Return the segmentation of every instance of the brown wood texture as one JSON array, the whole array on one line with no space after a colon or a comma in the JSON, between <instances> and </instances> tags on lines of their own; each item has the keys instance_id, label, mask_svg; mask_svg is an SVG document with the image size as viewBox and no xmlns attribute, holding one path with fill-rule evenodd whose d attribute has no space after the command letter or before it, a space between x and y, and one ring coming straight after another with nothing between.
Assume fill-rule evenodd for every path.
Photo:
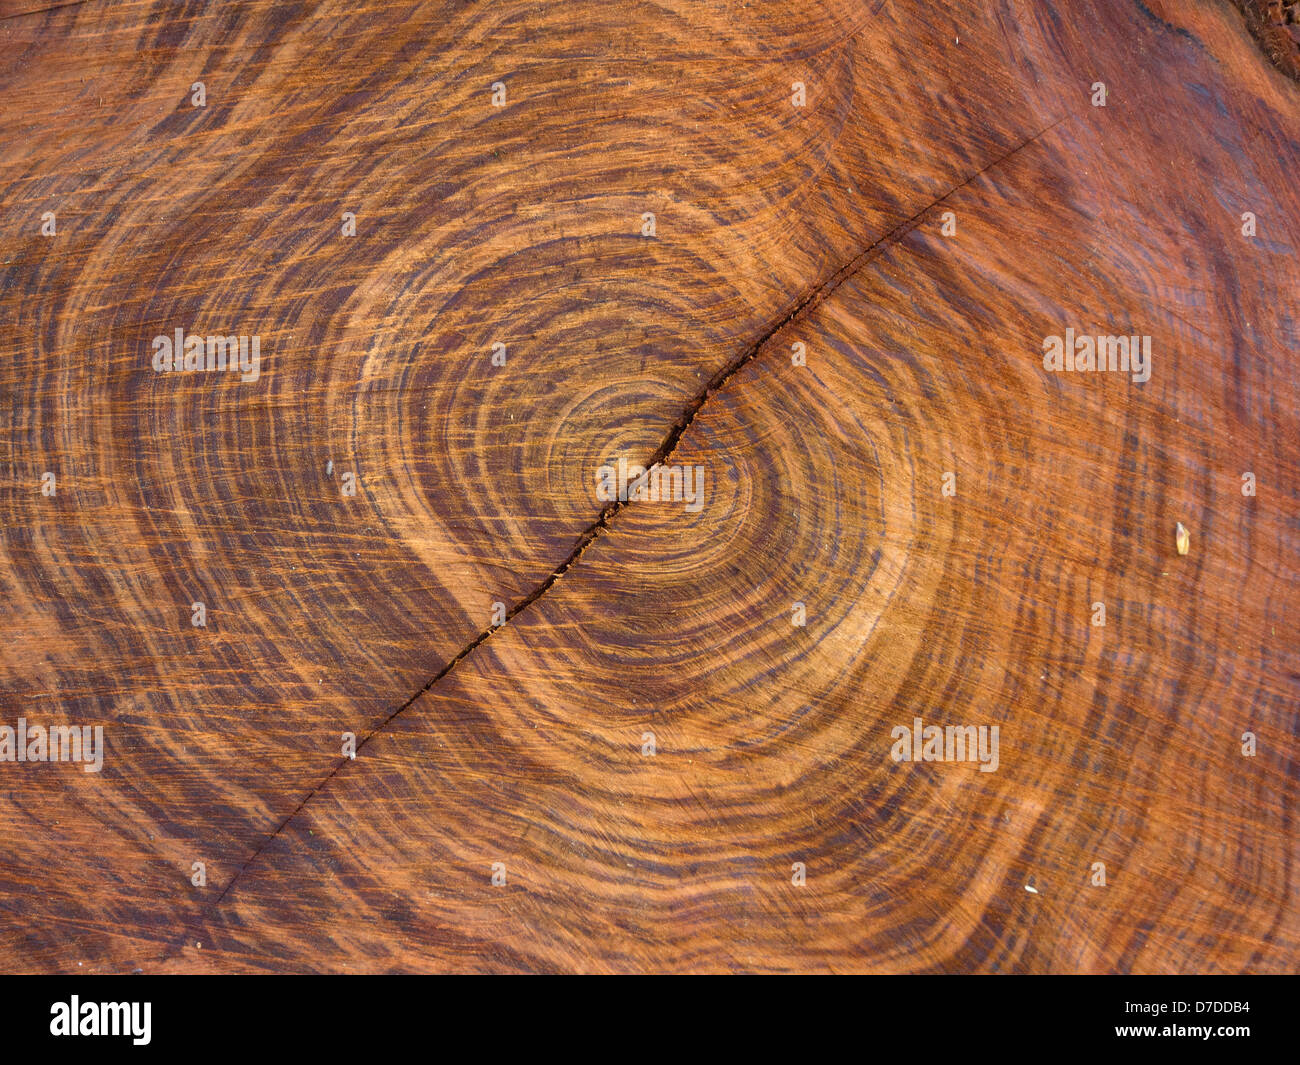
<instances>
[{"instance_id":1,"label":"brown wood texture","mask_svg":"<svg viewBox=\"0 0 1300 1065\"><path fill-rule=\"evenodd\" d=\"M1300 962L1297 849L1300 244L1300 86L1271 62L1228 0L950 3L897 0L588 2L44 3L4 0L0 14L0 724L103 726L103 767L0 760L0 967L23 972L460 971L1281 972ZM260 376L154 371L152 340L175 331L260 337ZM1066 333L1151 337L1150 376L1046 370L1044 339ZM598 468L620 460L704 469L704 503L602 499ZM896 760L896 730L923 724L1000 729L998 761Z\"/></svg>"}]
</instances>

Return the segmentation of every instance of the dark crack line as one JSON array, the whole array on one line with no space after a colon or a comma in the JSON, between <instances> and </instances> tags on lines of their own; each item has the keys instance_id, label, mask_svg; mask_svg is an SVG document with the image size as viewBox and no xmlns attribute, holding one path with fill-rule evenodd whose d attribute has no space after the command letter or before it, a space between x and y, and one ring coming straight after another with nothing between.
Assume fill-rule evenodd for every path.
<instances>
[{"instance_id":1,"label":"dark crack line","mask_svg":"<svg viewBox=\"0 0 1300 1065\"><path fill-rule=\"evenodd\" d=\"M783 329L810 316L848 279L915 229L923 217L966 186L1044 136L1071 116L1065 116L1039 131L948 190L868 246L821 284L800 298L791 310L740 355L718 370L673 425L647 464L647 469L671 457L681 439L711 395L723 388L738 372L755 359L770 340ZM580 535L568 557L527 596L507 611L503 624L485 629L442 667L424 686L397 708L356 745L357 755L366 745L500 629L547 593L579 560L620 511L631 501L618 500L605 504L595 521ZM344 758L329 772L246 860L211 906L211 910L220 905L244 874L305 807L352 760Z\"/></svg>"},{"instance_id":2,"label":"dark crack line","mask_svg":"<svg viewBox=\"0 0 1300 1065\"><path fill-rule=\"evenodd\" d=\"M652 466L667 459L674 451L680 439L710 395L721 389L745 366L752 361L775 335L787 327L810 316L847 280L914 230L925 215L985 173L1001 164L1066 120L1062 117L949 189L867 247L833 274L828 280L801 298L784 318L780 320L739 357L718 371L674 425L647 465ZM624 504L620 503L612 509L616 511Z\"/></svg>"},{"instance_id":3,"label":"dark crack line","mask_svg":"<svg viewBox=\"0 0 1300 1065\"><path fill-rule=\"evenodd\" d=\"M0 17L0 22L6 21L27 16L38 15L73 7L83 6L89 0L68 0L68 2L60 3L54 3L42 8L14 12Z\"/></svg>"}]
</instances>

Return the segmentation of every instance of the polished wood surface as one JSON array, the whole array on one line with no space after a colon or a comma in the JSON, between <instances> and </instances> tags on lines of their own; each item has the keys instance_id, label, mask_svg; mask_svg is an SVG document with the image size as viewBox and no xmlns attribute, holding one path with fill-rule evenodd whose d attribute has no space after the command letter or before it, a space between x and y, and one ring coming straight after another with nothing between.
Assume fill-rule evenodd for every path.
<instances>
[{"instance_id":1,"label":"polished wood surface","mask_svg":"<svg viewBox=\"0 0 1300 1065\"><path fill-rule=\"evenodd\" d=\"M559 971L1294 972L1300 959L1296 814L1300 505L1300 86L1227 0L983 4L868 0L172 4L0 2L0 724L103 726L103 767L0 760L0 966L31 972ZM1065 334L1150 337L1150 374L1047 370L1044 346ZM257 336L258 373L156 371L157 336ZM620 463L703 471L701 503L606 498L599 470ZM997 762L896 759L916 721L998 737Z\"/></svg>"}]
</instances>

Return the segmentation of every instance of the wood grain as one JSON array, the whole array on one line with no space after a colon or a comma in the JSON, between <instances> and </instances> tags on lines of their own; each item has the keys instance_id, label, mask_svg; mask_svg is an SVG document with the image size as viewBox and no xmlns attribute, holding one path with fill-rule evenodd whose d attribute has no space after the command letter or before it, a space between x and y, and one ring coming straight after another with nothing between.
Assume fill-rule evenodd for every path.
<instances>
[{"instance_id":1,"label":"wood grain","mask_svg":"<svg viewBox=\"0 0 1300 1065\"><path fill-rule=\"evenodd\" d=\"M104 767L0 762L0 965L15 971L467 971L1282 972L1300 960L1296 811L1299 662L1291 619L1299 606L1300 89L1226 0L1168 3L699 2L161 3L0 4L0 680L2 719L104 726ZM260 337L260 376L153 371L151 341L175 330ZM1066 330L1152 337L1151 375L1045 372L1043 340ZM891 759L892 731L915 722L1000 728L999 766ZM705 505L600 499L596 471L618 461L703 468Z\"/></svg>"}]
</instances>

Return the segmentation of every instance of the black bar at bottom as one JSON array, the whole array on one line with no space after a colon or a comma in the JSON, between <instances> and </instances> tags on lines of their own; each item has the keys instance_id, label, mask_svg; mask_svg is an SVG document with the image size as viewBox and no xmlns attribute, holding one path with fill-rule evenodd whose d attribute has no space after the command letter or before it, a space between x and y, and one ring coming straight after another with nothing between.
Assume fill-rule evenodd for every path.
<instances>
[{"instance_id":1,"label":"black bar at bottom","mask_svg":"<svg viewBox=\"0 0 1300 1065\"><path fill-rule=\"evenodd\" d=\"M5 978L6 1049L71 1050L80 1055L202 1051L228 1054L265 1049L337 1055L410 1045L492 1057L501 1052L607 1054L634 1048L693 1056L713 1048L732 1057L756 1041L765 1055L835 1053L846 1037L858 1053L900 1045L928 1053L977 1049L1045 1053L1056 1050L1231 1055L1278 1051L1291 1058L1297 984L1293 977L864 977L835 986L785 980L682 989L663 983L592 981L565 992L554 985L363 977L51 977Z\"/></svg>"}]
</instances>

